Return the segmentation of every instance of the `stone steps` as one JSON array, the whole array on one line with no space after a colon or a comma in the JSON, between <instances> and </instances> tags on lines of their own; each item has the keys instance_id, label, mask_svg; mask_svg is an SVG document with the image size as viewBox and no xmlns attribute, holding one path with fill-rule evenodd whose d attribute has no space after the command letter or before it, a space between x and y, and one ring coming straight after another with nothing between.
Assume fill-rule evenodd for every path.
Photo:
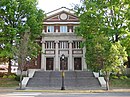
<instances>
[{"instance_id":1,"label":"stone steps","mask_svg":"<svg viewBox=\"0 0 130 97\"><path fill-rule=\"evenodd\" d=\"M86 88L90 88L94 87L99 88L101 87L99 83L97 78L94 77L92 72L78 71L65 71L65 79L64 77L65 87L67 87L69 89L74 89L79 88L83 89ZM56 88L60 88L61 86L62 79L61 74L61 72L57 71L50 71L52 72L48 71L50 72L46 71L36 71L33 78L30 79L27 85L27 87L41 87L45 88L43 87L52 88L50 87Z\"/></svg>"}]
</instances>

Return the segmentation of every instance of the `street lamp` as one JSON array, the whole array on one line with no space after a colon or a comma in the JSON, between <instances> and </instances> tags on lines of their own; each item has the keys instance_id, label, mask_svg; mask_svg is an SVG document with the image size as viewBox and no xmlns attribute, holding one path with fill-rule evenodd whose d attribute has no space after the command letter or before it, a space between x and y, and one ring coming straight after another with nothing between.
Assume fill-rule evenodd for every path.
<instances>
[{"instance_id":1,"label":"street lamp","mask_svg":"<svg viewBox=\"0 0 130 97\"><path fill-rule=\"evenodd\" d=\"M65 90L64 81L65 74L64 73L64 67L65 55L63 53L61 56L61 60L62 72L61 77L62 75L62 83L61 90Z\"/></svg>"}]
</instances>

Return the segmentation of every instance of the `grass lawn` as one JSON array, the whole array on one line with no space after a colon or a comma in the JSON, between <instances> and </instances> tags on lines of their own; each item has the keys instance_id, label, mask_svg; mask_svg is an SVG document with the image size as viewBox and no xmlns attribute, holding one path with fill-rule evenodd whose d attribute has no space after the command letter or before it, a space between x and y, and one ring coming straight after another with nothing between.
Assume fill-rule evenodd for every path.
<instances>
[{"instance_id":1,"label":"grass lawn","mask_svg":"<svg viewBox=\"0 0 130 97\"><path fill-rule=\"evenodd\" d=\"M126 79L123 79L125 80L119 79L111 79L110 82L110 87L113 88L130 88L130 78Z\"/></svg>"},{"instance_id":2,"label":"grass lawn","mask_svg":"<svg viewBox=\"0 0 130 97\"><path fill-rule=\"evenodd\" d=\"M19 83L19 82L13 79L5 78L0 78L0 87L17 87Z\"/></svg>"}]
</instances>

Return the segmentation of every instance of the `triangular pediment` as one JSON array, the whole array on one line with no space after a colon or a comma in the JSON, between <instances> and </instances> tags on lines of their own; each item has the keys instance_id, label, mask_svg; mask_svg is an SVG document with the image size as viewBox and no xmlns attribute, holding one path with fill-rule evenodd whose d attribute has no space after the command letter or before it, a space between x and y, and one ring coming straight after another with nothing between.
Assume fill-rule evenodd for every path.
<instances>
[{"instance_id":1,"label":"triangular pediment","mask_svg":"<svg viewBox=\"0 0 130 97\"><path fill-rule=\"evenodd\" d=\"M62 10L62 7L61 9L53 11L48 14L47 15L46 19L44 21L48 22L51 21L49 22L54 21L59 22L62 21L60 22L64 21L68 22L69 21L79 21L78 17L73 13L75 12L71 12L68 8L66 11L64 7Z\"/></svg>"}]
</instances>

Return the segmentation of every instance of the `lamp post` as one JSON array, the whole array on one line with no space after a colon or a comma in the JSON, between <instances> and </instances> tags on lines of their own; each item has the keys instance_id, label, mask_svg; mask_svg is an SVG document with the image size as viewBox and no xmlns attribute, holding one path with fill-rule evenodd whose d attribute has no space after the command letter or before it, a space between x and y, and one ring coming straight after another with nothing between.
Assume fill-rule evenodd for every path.
<instances>
[{"instance_id":1,"label":"lamp post","mask_svg":"<svg viewBox=\"0 0 130 97\"><path fill-rule=\"evenodd\" d=\"M65 55L63 53L61 56L61 60L62 72L61 77L62 75L62 83L61 90L65 90L64 81L65 74L64 73L64 65Z\"/></svg>"}]
</instances>

